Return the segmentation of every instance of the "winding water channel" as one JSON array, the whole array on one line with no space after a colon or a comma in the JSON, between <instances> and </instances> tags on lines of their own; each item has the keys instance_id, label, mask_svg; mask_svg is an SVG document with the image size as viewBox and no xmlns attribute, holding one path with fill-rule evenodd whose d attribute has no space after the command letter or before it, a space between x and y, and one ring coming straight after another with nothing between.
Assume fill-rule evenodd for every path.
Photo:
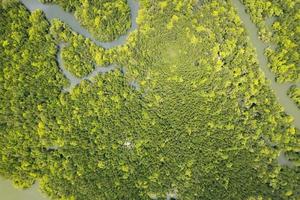
<instances>
[{"instance_id":1,"label":"winding water channel","mask_svg":"<svg viewBox=\"0 0 300 200\"><path fill-rule=\"evenodd\" d=\"M139 8L139 4L137 0L127 0L129 6L131 11L131 27L126 34L121 36L117 39L113 41L109 42L102 42L95 39L86 29L82 27L74 16L70 13L64 11L60 6L56 5L49 5L43 4L37 0L20 0L30 12L32 12L38 9L42 10L45 14L46 18L50 21L52 19L57 18L69 25L72 30L80 34L94 42L95 44L104 48L108 49L125 44L130 33L137 29L137 25L136 20L138 13ZM48 198L39 191L37 183L31 188L24 190L19 190L13 187L10 180L5 180L0 177L0 200L47 200ZM94 71L82 78L78 78L68 71L64 66L63 60L61 54L62 49L64 48L65 44L58 45L57 60L59 66L62 72L69 81L70 83L69 87L63 89L66 93L84 80L90 80L94 77L100 73L106 73L115 69L116 67L115 65L111 65L103 67L97 66Z\"/></svg>"},{"instance_id":2,"label":"winding water channel","mask_svg":"<svg viewBox=\"0 0 300 200\"><path fill-rule=\"evenodd\" d=\"M259 63L261 70L264 72L265 76L269 81L271 87L275 93L278 101L284 108L285 112L290 115L295 119L294 122L295 127L300 128L300 111L291 99L287 95L287 91L292 84L280 84L275 82L275 77L274 75L267 66L268 62L267 58L264 54L264 50L268 45L261 41L258 36L258 29L252 22L249 15L245 11L244 5L238 0L232 0L233 5L236 9L239 16L243 22L250 38L251 43L256 50ZM65 12L62 8L56 5L46 5L41 3L37 0L20 0L31 12L37 9L41 9L45 14L47 19L50 20L54 18L57 18L69 25L72 30L90 39L96 44L107 49L122 45L125 43L130 33L137 28L136 18L137 18L139 7L137 0L127 0L131 10L132 25L126 34L111 42L105 42L97 41L86 29L82 27L74 16L70 13ZM33 187L27 190L22 191L13 188L10 181L4 180L0 176L0 199L11 200L43 200L47 199L38 190L37 184ZM65 69L61 55L61 51L65 44L60 44L58 47L59 50L57 55L57 59L59 66L66 77L70 82L70 86L64 90L69 91L83 80L90 80L99 73L105 73L115 69L114 65L103 67L98 67L90 74L83 78L79 79L67 70ZM282 152L277 160L280 164L290 165L289 161L288 161ZM167 198L170 199L170 194Z\"/></svg>"},{"instance_id":3,"label":"winding water channel","mask_svg":"<svg viewBox=\"0 0 300 200\"><path fill-rule=\"evenodd\" d=\"M136 19L138 15L139 5L138 1L136 0L127 0L129 6L131 11L131 27L127 32L126 34L121 36L117 39L113 41L109 42L102 42L95 39L88 30L81 26L77 19L76 19L72 13L65 12L60 6L51 4L44 4L42 3L38 0L20 0L31 12L38 9L42 10L45 14L46 17L49 21L55 18L59 19L65 23L74 31L80 34L94 42L95 44L104 48L108 49L121 45L123 45L126 41L129 35L132 31L136 30L138 26L137 27Z\"/></svg>"},{"instance_id":4,"label":"winding water channel","mask_svg":"<svg viewBox=\"0 0 300 200\"><path fill-rule=\"evenodd\" d=\"M116 65L112 65L114 64L105 67L101 67L97 66L91 73L86 76L82 78L79 78L74 75L70 72L64 67L64 63L62 57L62 52L61 54L62 49L66 46L65 44L61 44L58 46L57 61L59 66L62 72L69 81L70 82L69 86L63 89L64 92L70 92L75 86L79 84L84 80L90 80L90 81L96 76L99 74L103 74L111 71L115 69L116 67Z\"/></svg>"},{"instance_id":5,"label":"winding water channel","mask_svg":"<svg viewBox=\"0 0 300 200\"><path fill-rule=\"evenodd\" d=\"M246 9L244 5L238 0L232 0L232 2L237 11L238 14L244 25L249 37L253 47L256 49L257 57L259 65L265 76L269 80L270 86L275 93L278 101L283 108L286 113L294 118L294 126L300 129L300 110L294 102L288 97L287 93L290 87L295 84L290 83L282 84L275 82L275 76L268 67L268 59L264 53L265 50L269 45L263 42L259 39L258 30L256 26L251 20L249 14L246 13Z\"/></svg>"},{"instance_id":6,"label":"winding water channel","mask_svg":"<svg viewBox=\"0 0 300 200\"><path fill-rule=\"evenodd\" d=\"M73 14L66 12L58 5L46 4L41 3L39 0L20 0L25 6L28 10L32 12L38 9L42 10L44 12L46 17L49 21L55 18L59 19L68 25L74 31L80 34L89 39L97 45L102 47L108 49L125 44L130 33L137 29L138 26L136 20L138 15L139 5L138 0L127 0L129 6L131 11L131 26L125 35L120 36L119 38L113 41L109 42L102 42L95 39L88 30L81 26ZM100 73L106 73L115 69L116 67L115 65L111 65L103 67L98 66L89 74L83 78L79 78L75 76L64 67L64 65L61 53L63 48L64 48L65 44L59 44L58 47L57 59L58 65L63 73L70 83L68 87L63 89L64 92L70 92L75 86L79 84L84 80L90 80L94 77Z\"/></svg>"},{"instance_id":7,"label":"winding water channel","mask_svg":"<svg viewBox=\"0 0 300 200\"><path fill-rule=\"evenodd\" d=\"M252 45L256 49L259 65L265 76L269 81L271 87L275 93L278 101L283 107L286 113L294 118L294 126L300 129L300 109L298 109L296 105L287 95L287 91L293 84L289 83L283 84L277 83L275 80L275 76L268 67L268 60L264 53L265 49L269 46L259 39L258 33L258 29L255 25L251 20L249 15L245 11L245 6L238 0L232 0L233 5L236 9L239 16L243 22L251 41ZM59 19L70 26L72 30L92 40L94 43L107 49L115 47L121 45L125 43L127 39L129 34L137 28L136 19L138 15L139 5L137 1L132 0L128 0L128 4L131 10L131 18L132 23L131 27L126 34L111 42L102 42L95 39L86 29L82 27L74 16L70 13L64 11L60 6L56 5L46 5L41 3L37 0L20 0L31 12L37 9L41 9L45 14L48 20L55 18ZM60 67L65 75L71 82L71 87L64 89L68 91L83 80L91 78L99 73L104 73L112 70L115 67L112 65L107 67L98 67L89 75L81 79L78 78L73 75L64 68L63 63L61 56L61 51L62 45L60 45L57 59Z\"/></svg>"},{"instance_id":8,"label":"winding water channel","mask_svg":"<svg viewBox=\"0 0 300 200\"><path fill-rule=\"evenodd\" d=\"M236 9L238 14L244 25L249 37L253 47L255 48L259 65L265 76L268 80L270 86L275 93L277 100L284 109L286 113L294 118L293 125L299 129L300 129L300 110L294 102L288 97L287 93L290 87L295 84L291 83L280 84L275 81L275 76L268 67L268 59L264 53L266 48L270 46L259 39L258 30L256 26L251 20L250 16L246 12L246 7L238 0L232 0L233 5ZM294 163L292 162L286 157L285 152L281 151L279 155L277 160L280 165L284 166L293 167ZM296 85L300 84L298 83Z\"/></svg>"}]
</instances>

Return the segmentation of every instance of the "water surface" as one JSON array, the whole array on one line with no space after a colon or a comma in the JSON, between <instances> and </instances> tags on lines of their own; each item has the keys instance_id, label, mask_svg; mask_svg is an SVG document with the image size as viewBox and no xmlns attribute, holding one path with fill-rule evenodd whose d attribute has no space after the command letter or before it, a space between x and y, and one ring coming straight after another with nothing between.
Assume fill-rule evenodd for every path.
<instances>
[{"instance_id":1,"label":"water surface","mask_svg":"<svg viewBox=\"0 0 300 200\"><path fill-rule=\"evenodd\" d=\"M268 80L270 86L274 92L276 96L277 100L284 109L286 113L294 118L294 123L293 121L294 126L300 129L300 110L297 106L293 101L293 100L288 97L287 93L290 87L295 84L291 83L286 83L282 84L275 81L275 75L271 71L268 66L268 58L264 55L265 50L269 45L259 40L258 29L255 24L251 21L250 16L246 13L244 5L238 0L232 0L233 4L236 8L237 12L245 27L251 42L252 46L256 49L257 57L259 65L265 76Z\"/></svg>"},{"instance_id":2,"label":"water surface","mask_svg":"<svg viewBox=\"0 0 300 200\"><path fill-rule=\"evenodd\" d=\"M138 15L139 5L137 0L127 0L128 4L130 8L131 16L131 27L127 32L126 34L121 36L117 39L113 41L109 42L103 42L96 40L88 30L82 26L74 16L72 13L69 13L63 10L60 6L52 4L44 4L42 3L38 0L20 0L25 6L26 8L32 12L38 9L42 10L45 14L46 17L49 21L56 18L59 19L65 23L74 31L80 34L89 39L99 46L101 46L107 49L122 45L125 43L129 35L132 31L136 30L138 26L137 27L136 19Z\"/></svg>"},{"instance_id":3,"label":"water surface","mask_svg":"<svg viewBox=\"0 0 300 200\"><path fill-rule=\"evenodd\" d=\"M22 190L14 188L11 182L0 177L0 199L3 200L48 200L48 198L42 194L39 190L38 185L36 184L30 188L25 190Z\"/></svg>"},{"instance_id":4,"label":"water surface","mask_svg":"<svg viewBox=\"0 0 300 200\"><path fill-rule=\"evenodd\" d=\"M69 86L63 89L64 92L69 92L76 86L80 84L83 80L87 80L92 81L94 77L95 77L99 74L103 74L111 71L115 69L116 67L117 66L113 64L105 67L96 66L94 70L89 74L86 76L82 78L78 78L65 68L64 63L62 57L62 49L67 45L65 44L60 44L58 47L57 59L58 65L62 72L69 81Z\"/></svg>"},{"instance_id":5,"label":"water surface","mask_svg":"<svg viewBox=\"0 0 300 200\"><path fill-rule=\"evenodd\" d=\"M278 101L283 107L286 113L290 115L295 119L294 124L296 127L300 129L300 111L291 99L287 95L288 90L292 84L279 84L275 82L275 76L267 66L268 62L267 58L264 54L264 49L268 46L259 39L257 27L253 24L248 14L246 14L244 5L237 0L232 0L235 7L237 8L238 14L242 20L250 38L252 44L256 50L259 63L259 65L265 76L269 81L271 87L275 93ZM111 42L102 42L95 39L86 29L81 26L73 14L65 12L62 8L56 5L46 5L41 3L37 0L20 0L31 12L37 9L41 9L45 14L48 20L55 18L59 19L70 26L72 30L92 40L94 43L107 49L122 45L126 42L129 34L137 28L136 19L139 7L138 3L133 0L128 0L131 11L132 26L131 27L126 34ZM40 193L37 185L27 190L21 190L15 189L9 181L5 180L0 177L0 199L7 200L46 200L47 198ZM64 74L70 81L70 88L65 88L66 92L70 90L84 79L91 79L99 73L104 73L114 69L113 65L106 67L98 67L89 75L81 79L77 78L64 68L61 56L61 51L62 45L60 45L57 57L58 64ZM285 158L282 152L277 160L283 164L290 165L289 161ZM171 199L170 195L167 199Z\"/></svg>"},{"instance_id":6,"label":"water surface","mask_svg":"<svg viewBox=\"0 0 300 200\"><path fill-rule=\"evenodd\" d=\"M97 40L83 27L79 23L75 17L70 13L64 11L60 6L56 5L49 5L43 4L37 0L20 0L30 12L32 12L38 9L42 10L45 14L46 18L50 21L52 19L57 18L69 25L72 30L82 35L87 38L91 39L94 43L107 49L115 47L121 45L125 44L129 34L137 28L136 18L137 18L139 7L138 1L132 0L128 0L128 4L131 10L131 22L132 20L131 28L127 32L127 34L121 36L117 39L113 41L109 42L102 42ZM0 200L47 200L48 198L41 193L38 189L38 185L36 184L30 188L25 190L21 190L14 188L11 182L0 177ZM115 65L111 65L103 67L96 66L95 70L83 78L79 78L75 76L66 69L63 64L63 60L61 56L61 51L65 44L58 45L57 60L59 66L62 72L69 81L70 83L69 87L63 89L68 92L82 81L85 80L91 80L100 73L106 73L115 69Z\"/></svg>"},{"instance_id":7,"label":"water surface","mask_svg":"<svg viewBox=\"0 0 300 200\"><path fill-rule=\"evenodd\" d=\"M121 36L117 39L113 41L109 42L102 42L95 39L88 31L88 30L81 26L77 20L72 13L69 13L63 10L60 6L52 4L44 4L37 0L20 0L28 10L32 12L38 9L43 11L46 17L49 21L55 18L59 19L65 23L74 31L80 34L94 42L95 44L104 48L108 49L125 44L130 33L137 29L137 24L136 20L138 15L139 5L137 0L127 0L128 4L130 8L131 16L131 27L126 34ZM59 68L60 66L61 71L65 76L69 80L70 84L68 87L63 89L64 92L70 92L75 86L79 84L84 80L90 80L98 74L101 73L105 73L111 71L115 69L115 65L111 65L104 67L96 66L95 70L83 78L79 78L74 75L70 72L64 67L63 60L61 56L61 51L65 44L60 44L58 47L57 60Z\"/></svg>"}]
</instances>

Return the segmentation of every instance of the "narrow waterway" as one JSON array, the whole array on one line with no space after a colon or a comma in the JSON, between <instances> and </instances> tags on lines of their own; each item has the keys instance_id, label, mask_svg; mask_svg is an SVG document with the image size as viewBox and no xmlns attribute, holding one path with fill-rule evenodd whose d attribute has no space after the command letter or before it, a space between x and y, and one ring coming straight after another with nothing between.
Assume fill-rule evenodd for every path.
<instances>
[{"instance_id":1,"label":"narrow waterway","mask_svg":"<svg viewBox=\"0 0 300 200\"><path fill-rule=\"evenodd\" d=\"M300 111L297 106L287 95L287 91L293 84L288 83L284 84L280 84L275 81L275 76L270 70L267 65L268 64L268 60L264 53L265 49L269 46L263 42L259 38L258 33L258 29L255 25L251 20L249 15L245 12L245 6L238 0L232 0L233 4L236 8L237 12L243 23L248 33L251 42L257 53L257 56L261 70L264 72L265 76L269 81L271 87L275 93L278 101L283 107L286 113L294 118L294 126L300 129ZM132 24L131 27L126 34L111 42L102 42L97 40L83 27L79 23L73 14L64 11L60 6L56 5L41 4L38 0L20 0L31 12L37 9L41 9L45 14L48 20L55 18L59 19L70 26L72 30L92 40L94 43L107 49L122 45L125 43L130 33L136 29L137 29L136 19L138 15L139 6L138 1L134 0L128 0L128 4L131 10L131 20ZM60 49L58 55L58 63L64 74L70 81L71 85L70 87L65 89L68 91L76 85L80 83L82 79L79 79L66 70L63 66L63 63L60 54ZM103 68L97 68L92 72L90 76L82 78L84 79L88 79L96 74L100 72L106 71L103 66ZM113 66L109 66L108 71L110 71ZM300 86L299 82L297 85Z\"/></svg>"},{"instance_id":2,"label":"narrow waterway","mask_svg":"<svg viewBox=\"0 0 300 200\"><path fill-rule=\"evenodd\" d=\"M64 11L60 6L56 5L48 5L40 3L38 0L20 0L27 9L31 12L38 9L42 10L45 14L46 18L50 21L52 19L57 18L69 25L72 30L90 39L97 45L107 49L115 47L121 45L125 44L130 33L137 29L137 25L136 20L138 13L139 5L137 0L128 0L128 4L131 10L131 27L126 34L121 36L117 39L113 41L109 42L105 42L97 41L86 29L82 27L74 16L70 13ZM30 188L25 190L21 190L14 188L11 182L0 177L0 199L7 200L47 200L48 198L38 190L38 184L36 184ZM95 76L112 71L117 67L113 64L105 67L96 66L95 70L83 78L79 78L75 76L67 70L64 66L63 60L61 56L61 51L65 44L58 45L57 59L58 65L63 73L70 83L68 87L63 89L64 92L68 92L72 90L75 86L79 84L84 80L92 80Z\"/></svg>"},{"instance_id":3,"label":"narrow waterway","mask_svg":"<svg viewBox=\"0 0 300 200\"><path fill-rule=\"evenodd\" d=\"M65 12L60 6L56 5L48 4L44 4L37 0L20 0L27 9L32 12L38 9L42 10L45 14L46 17L49 21L56 18L62 21L68 25L74 31L93 41L96 45L100 46L106 49L108 49L125 44L130 33L137 29L138 26L136 20L138 15L139 5L138 0L127 0L129 6L131 11L131 27L126 34L121 36L117 39L113 41L109 42L102 42L95 39L88 31L88 30L81 26L77 19L76 19L72 13ZM75 76L71 73L64 67L63 60L61 56L61 50L64 46L64 44L60 44L58 47L57 59L58 65L62 72L69 81L70 83L69 87L63 89L64 92L70 92L75 86L79 84L84 80L90 80L98 74L101 73L105 73L111 71L115 69L115 65L111 65L103 67L96 66L95 70L85 77L81 78L81 79Z\"/></svg>"},{"instance_id":4,"label":"narrow waterway","mask_svg":"<svg viewBox=\"0 0 300 200\"><path fill-rule=\"evenodd\" d=\"M109 42L102 42L97 40L92 36L88 30L81 26L77 19L76 19L72 13L65 12L60 6L52 4L44 4L42 3L38 0L20 0L26 8L32 12L35 10L39 9L43 11L44 12L46 17L49 21L55 18L59 19L68 25L74 31L80 34L89 39L99 46L103 46L102 47L107 49L122 45L125 43L130 33L137 29L137 25L136 21L137 15L138 17L139 4L137 0L127 0L129 6L131 11L131 27L127 32L126 34L121 36L117 39L113 41Z\"/></svg>"},{"instance_id":5,"label":"narrow waterway","mask_svg":"<svg viewBox=\"0 0 300 200\"><path fill-rule=\"evenodd\" d=\"M290 83L282 84L275 82L275 76L268 67L268 60L263 51L269 46L263 42L259 39L258 30L255 24L251 21L250 16L246 13L246 9L244 5L238 0L232 0L233 5L236 9L239 16L242 21L250 39L251 44L256 50L258 62L261 69L265 75L265 77L269 80L270 86L275 93L277 99L280 104L284 109L286 113L294 118L294 123L293 121L294 126L300 129L300 110L294 102L288 97L287 93L290 87L295 84Z\"/></svg>"},{"instance_id":6,"label":"narrow waterway","mask_svg":"<svg viewBox=\"0 0 300 200\"><path fill-rule=\"evenodd\" d=\"M86 76L82 78L79 78L74 75L70 72L64 67L64 63L62 57L62 49L67 45L65 44L60 44L58 47L57 59L58 65L60 68L62 72L69 81L69 86L63 89L64 92L70 92L73 88L79 84L84 80L88 80L92 81L93 78L99 74L103 74L111 71L115 69L117 67L114 64L103 67L97 66L96 67L91 73Z\"/></svg>"},{"instance_id":7,"label":"narrow waterway","mask_svg":"<svg viewBox=\"0 0 300 200\"><path fill-rule=\"evenodd\" d=\"M300 129L300 111L291 99L287 95L287 91L292 84L279 84L275 82L275 76L269 69L267 66L268 62L267 58L264 54L264 49L268 46L258 38L258 29L252 22L249 16L245 11L244 5L238 0L232 0L233 4L236 8L239 15L244 24L250 38L251 43L256 50L259 64L266 77L269 81L271 87L275 93L279 103L283 106L286 113L294 117L294 125ZM41 9L45 14L48 20L55 18L59 19L70 26L73 31L77 32L87 38L91 39L94 43L107 49L122 45L125 43L130 33L136 29L137 27L136 19L139 8L138 2L134 0L128 0L131 11L131 17L132 25L126 34L111 42L105 42L97 41L86 29L81 26L75 17L71 14L66 12L60 7L56 5L46 5L41 3L37 0L20 0L31 12L37 9ZM38 190L38 186L37 185L27 190L18 190L14 189L10 182L2 179L0 179L0 199L11 200L15 200L19 199L26 200L46 200L47 198L42 195ZM83 80L90 80L98 74L101 73L105 73L115 69L115 65L111 65L106 67L98 67L91 73L85 77L80 79L75 76L67 70L65 69L61 55L61 49L63 48L63 44L58 46L57 61L61 70L70 82L70 86L68 88L64 88L65 91L69 91ZM285 157L283 153L281 153L278 159L282 164L291 165ZM176 197L172 194L168 194L167 200ZM138 87L138 85L133 81L131 86Z\"/></svg>"}]
</instances>

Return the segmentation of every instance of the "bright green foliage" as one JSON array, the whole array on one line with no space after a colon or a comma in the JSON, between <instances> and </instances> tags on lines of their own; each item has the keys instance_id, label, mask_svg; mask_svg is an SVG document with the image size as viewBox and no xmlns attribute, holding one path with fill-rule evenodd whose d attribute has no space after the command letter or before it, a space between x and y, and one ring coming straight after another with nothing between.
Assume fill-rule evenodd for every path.
<instances>
[{"instance_id":1,"label":"bright green foliage","mask_svg":"<svg viewBox=\"0 0 300 200\"><path fill-rule=\"evenodd\" d=\"M55 59L57 50L53 39L48 33L49 24L43 17L42 13L38 11L31 14L22 6L13 0L0 5L0 98L0 155L1 159L0 170L1 174L13 180L20 187L29 187L40 174L42 167L40 161L43 160L41 152L42 148L37 133L40 116L49 102L56 101L61 92L62 87L65 83L63 76L59 71Z\"/></svg>"},{"instance_id":2,"label":"bright green foliage","mask_svg":"<svg viewBox=\"0 0 300 200\"><path fill-rule=\"evenodd\" d=\"M92 71L95 67L95 64L93 63L93 59L87 51L85 44L83 42L78 48L74 48L74 46L72 45L68 45L62 49L62 57L64 61L64 64L65 68L78 77L83 77L92 72ZM78 40L81 42L83 41Z\"/></svg>"},{"instance_id":3,"label":"bright green foliage","mask_svg":"<svg viewBox=\"0 0 300 200\"><path fill-rule=\"evenodd\" d=\"M73 12L75 16L83 26L87 28L92 34L96 38L101 41L111 41L117 39L121 35L125 34L131 26L130 14L130 10L126 0L67 0L40 0L44 3L51 3L58 4L64 8L67 12Z\"/></svg>"},{"instance_id":4,"label":"bright green foliage","mask_svg":"<svg viewBox=\"0 0 300 200\"><path fill-rule=\"evenodd\" d=\"M300 80L300 32L300 0L268 0L264 1L258 0L240 0L245 4L252 19L258 26L260 28L260 32L262 39L269 42L270 41L276 45L275 49L268 49L267 53L270 61L270 67L275 74L278 82L291 82ZM273 22L269 28L267 25L266 20L272 17L276 17L274 24Z\"/></svg>"},{"instance_id":5,"label":"bright green foliage","mask_svg":"<svg viewBox=\"0 0 300 200\"><path fill-rule=\"evenodd\" d=\"M292 86L288 92L288 94L292 100L296 103L300 110L300 87L294 86Z\"/></svg>"},{"instance_id":6,"label":"bright green foliage","mask_svg":"<svg viewBox=\"0 0 300 200\"><path fill-rule=\"evenodd\" d=\"M70 28L60 21L56 19L52 21L52 26L50 30L52 35L56 40L57 45L62 44L62 55L63 63L64 67L74 75L80 78L86 76L94 70L96 66L104 66L109 64L109 58L105 54L104 48L97 46L88 39L84 38L83 36L78 34L71 31Z\"/></svg>"},{"instance_id":7,"label":"bright green foliage","mask_svg":"<svg viewBox=\"0 0 300 200\"><path fill-rule=\"evenodd\" d=\"M237 15L230 2L213 0L200 2L193 0L171 0L157 1L141 0L138 21L139 29L131 34L125 45L108 50L97 49L89 40L83 40L58 21L52 21L50 32L56 42L69 43L70 48L78 49L98 64L96 57L100 51L103 63L116 63L118 68L113 71L96 77L91 81L84 81L68 93L53 94L51 100L41 107L36 122L30 132L33 137L24 139L25 143L18 143L21 153L31 155L36 165L27 165L28 170L16 167L17 178L28 171L34 171L35 178L25 180L38 180L42 190L54 199L74 199L83 200L106 199L127 200L166 199L167 194L176 194L177 198L186 200L205 199L297 199L300 180L299 172L299 134L291 124L292 119L284 113L266 82L255 59L255 55L246 38L246 33ZM3 156L16 147L10 142L19 139L16 135L4 135L1 128L0 141L6 148L0 151ZM280 152L285 152L292 163L296 163L293 168L279 165L277 159ZM1 168L1 174L11 177L12 172L7 168ZM26 148L29 144L37 150L32 153ZM21 165L21 161L15 159L11 165ZM139 85L138 89L129 85L133 81ZM2 155L0 166L7 162ZM10 18L17 21L21 15ZM126 73L120 71L121 66L125 68ZM12 109L20 104L7 106ZM4 13L16 8L9 7ZM2 102L9 105L9 99ZM65 50L75 54L75 50Z\"/></svg>"}]
</instances>

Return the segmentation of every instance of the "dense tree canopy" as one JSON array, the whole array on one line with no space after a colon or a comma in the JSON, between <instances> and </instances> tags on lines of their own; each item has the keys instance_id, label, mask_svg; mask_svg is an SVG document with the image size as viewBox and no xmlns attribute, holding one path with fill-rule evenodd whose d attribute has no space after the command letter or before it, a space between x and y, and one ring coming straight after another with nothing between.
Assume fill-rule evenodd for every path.
<instances>
[{"instance_id":1,"label":"dense tree canopy","mask_svg":"<svg viewBox=\"0 0 300 200\"><path fill-rule=\"evenodd\" d=\"M268 0L264 1L258 0L241 0L245 4L254 22L258 25L262 39L266 41L270 41L276 45L275 49L273 48L268 49L267 54L269 57L270 67L276 75L279 82L287 82L300 81L300 33L300 0ZM268 23L265 21L269 19L274 20L268 28Z\"/></svg>"},{"instance_id":2,"label":"dense tree canopy","mask_svg":"<svg viewBox=\"0 0 300 200\"><path fill-rule=\"evenodd\" d=\"M294 86L292 86L289 91L288 94L292 100L296 103L300 110L300 87Z\"/></svg>"},{"instance_id":3,"label":"dense tree canopy","mask_svg":"<svg viewBox=\"0 0 300 200\"><path fill-rule=\"evenodd\" d=\"M56 19L52 21L52 25L50 29L51 34L55 38L55 42L62 47L62 51L61 51L63 62L64 67L74 75L80 78L87 76L90 73L98 66L105 66L110 64L110 59L106 55L104 48L97 46L88 39L84 38L83 36L71 31L69 27L65 24L60 21Z\"/></svg>"},{"instance_id":4,"label":"dense tree canopy","mask_svg":"<svg viewBox=\"0 0 300 200\"><path fill-rule=\"evenodd\" d=\"M298 199L300 195L299 186L300 180L299 155L300 133L292 124L293 119L285 114L259 68L254 51L250 45L240 19L229 0L167 0L161 1L141 0L138 20L139 28L130 35L125 45L106 50L72 31L61 21L53 20L50 25L39 11L30 14L19 2L2 3L0 9L0 145L5 148L0 148L0 174L15 181L19 187L29 187L34 181L38 181L42 190L53 199L87 200L102 199L115 200L124 199L164 199L168 196L178 199ZM58 44L66 44L61 53L66 68L78 77L83 77L99 65L116 64L116 69L108 73L99 75L90 81L84 80L69 92L61 92L66 82L55 60ZM65 8L79 13L74 0L74 6Z\"/></svg>"},{"instance_id":5,"label":"dense tree canopy","mask_svg":"<svg viewBox=\"0 0 300 200\"><path fill-rule=\"evenodd\" d=\"M62 6L65 10L69 12L73 12L81 24L85 27L92 33L94 37L101 41L111 41L126 33L130 27L131 23L130 16L130 10L126 0L63 0L40 0L44 3L53 3Z\"/></svg>"},{"instance_id":6,"label":"dense tree canopy","mask_svg":"<svg viewBox=\"0 0 300 200\"><path fill-rule=\"evenodd\" d=\"M62 86L66 84L66 81L58 70L55 58L57 49L53 39L48 33L49 24L44 18L42 13L38 11L31 14L19 3L15 1L11 1L1 3L0 10L0 94L0 100L1 104L0 109L0 152L1 158L0 173L14 180L16 184L22 187L27 187L31 185L40 173L43 164L39 163L42 153L42 146L39 142L37 131L41 113L47 104L56 100L61 93Z\"/></svg>"}]
</instances>

